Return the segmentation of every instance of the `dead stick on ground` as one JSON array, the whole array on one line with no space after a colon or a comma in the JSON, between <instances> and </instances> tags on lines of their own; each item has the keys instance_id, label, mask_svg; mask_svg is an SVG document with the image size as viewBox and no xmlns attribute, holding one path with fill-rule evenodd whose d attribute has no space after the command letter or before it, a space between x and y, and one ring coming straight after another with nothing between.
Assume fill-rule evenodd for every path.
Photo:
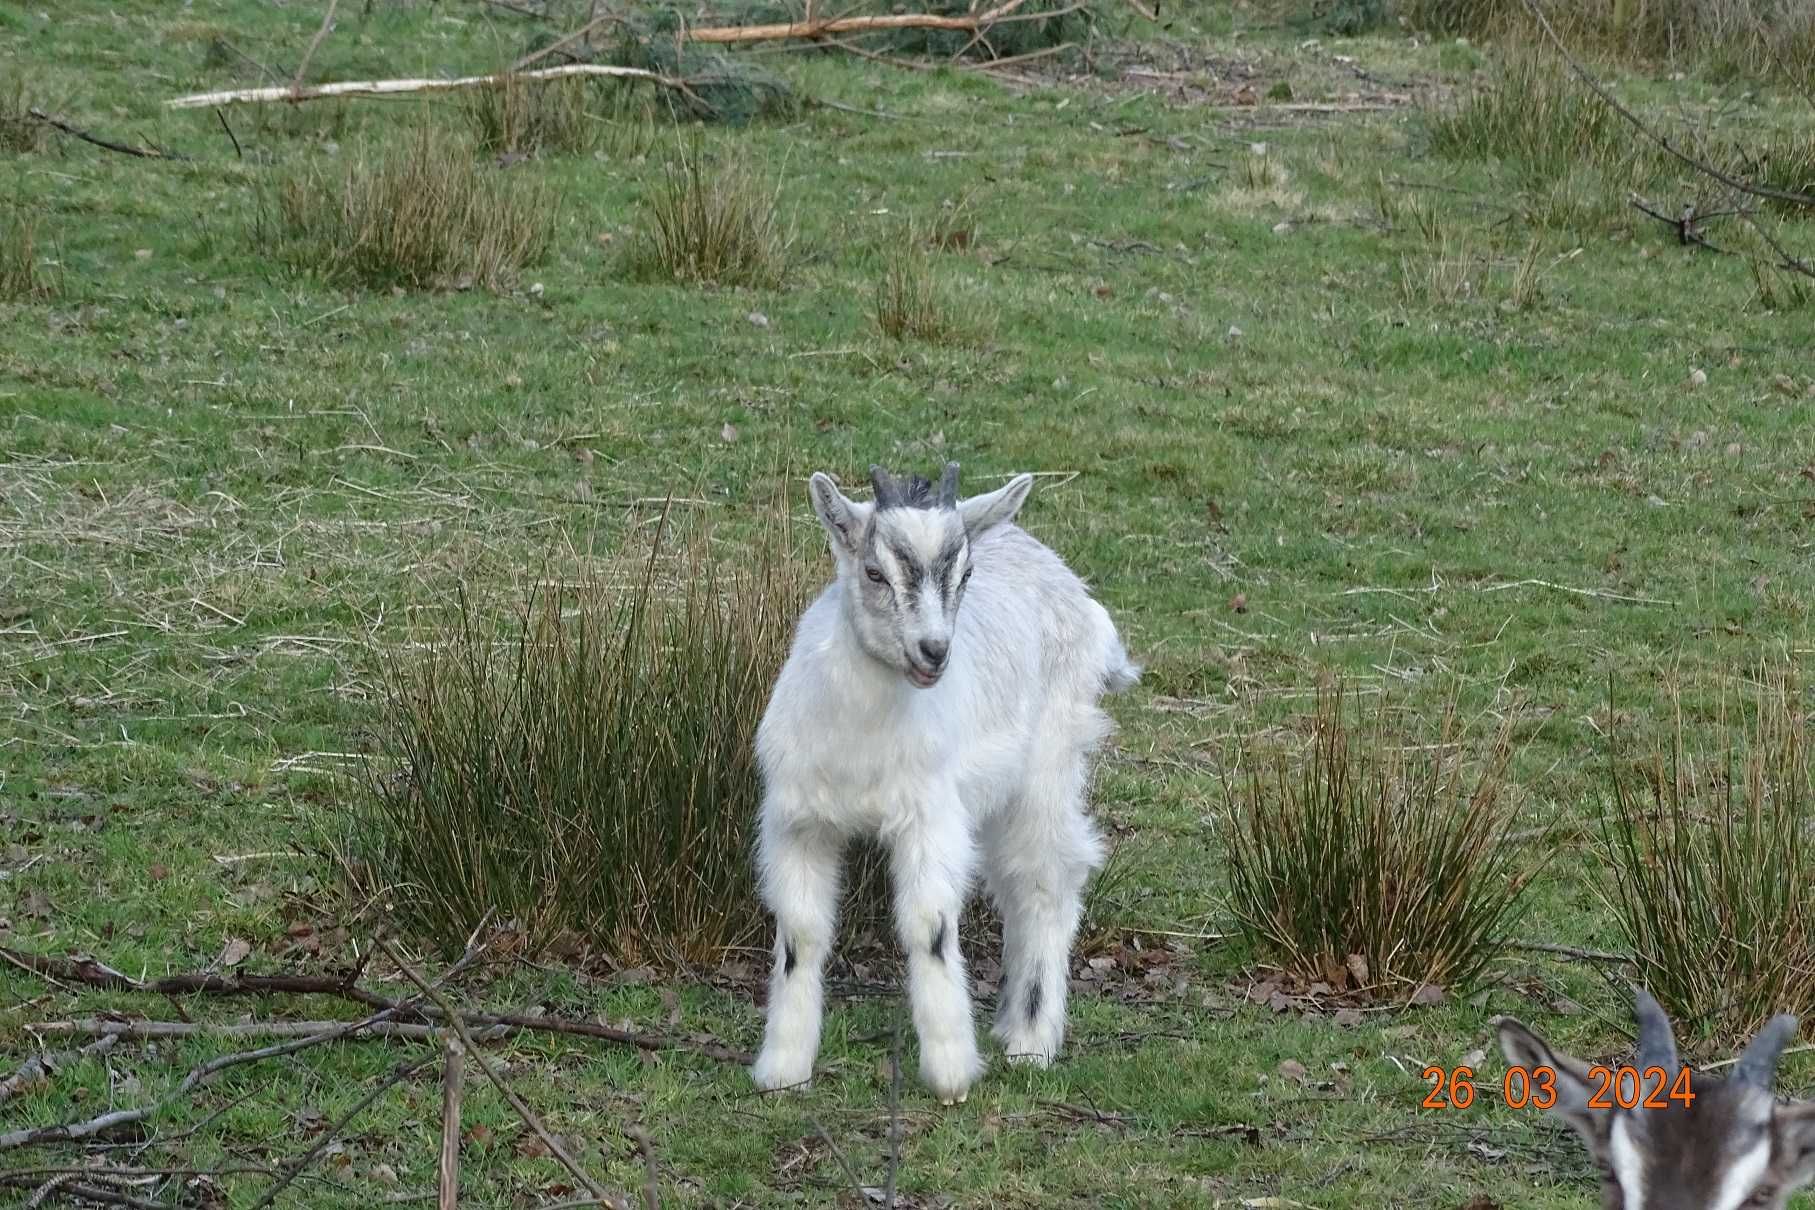
<instances>
[{"instance_id":1,"label":"dead stick on ground","mask_svg":"<svg viewBox=\"0 0 1815 1210\"><path fill-rule=\"evenodd\" d=\"M602 16L592 18L572 33L547 46L525 55L514 63L511 70L519 72L540 60L560 52L570 45L588 36L602 25L620 21L619 16L609 13Z\"/></svg>"},{"instance_id":2,"label":"dead stick on ground","mask_svg":"<svg viewBox=\"0 0 1815 1210\"><path fill-rule=\"evenodd\" d=\"M451 1032L444 1035L444 1055L442 1130L438 1172L438 1210L458 1210L459 1159L461 1132L461 1106L463 1086L463 1051L457 1038Z\"/></svg>"},{"instance_id":3,"label":"dead stick on ground","mask_svg":"<svg viewBox=\"0 0 1815 1210\"><path fill-rule=\"evenodd\" d=\"M52 1191L62 1193L73 1199L103 1205L111 1205L138 1208L145 1210L167 1210L163 1203L145 1200L103 1186L83 1184L72 1181L58 1181ZM22 1183L7 1175L0 1178L0 1184L9 1184L18 1188Z\"/></svg>"},{"instance_id":4,"label":"dead stick on ground","mask_svg":"<svg viewBox=\"0 0 1815 1210\"><path fill-rule=\"evenodd\" d=\"M80 1122L17 1130L0 1135L0 1151L66 1141L80 1141L119 1127L147 1120L227 1068L270 1058L282 1057L314 1046L341 1039L383 1022L408 1006L397 1005L360 1020L281 1044L217 1057L192 1069L168 1097L136 1109L114 1111ZM481 947L470 946L462 958L440 977L440 981L451 979L481 953ZM412 972L411 979L420 987L425 987Z\"/></svg>"},{"instance_id":5,"label":"dead stick on ground","mask_svg":"<svg viewBox=\"0 0 1815 1210\"><path fill-rule=\"evenodd\" d=\"M66 981L101 988L136 991L172 997L192 993L207 993L221 995L256 995L280 993L336 995L371 1008L396 1007L395 1001L356 986L353 972L340 976L185 973L144 980L133 978L93 958L74 960L0 947L0 958L48 979Z\"/></svg>"},{"instance_id":6,"label":"dead stick on ground","mask_svg":"<svg viewBox=\"0 0 1815 1210\"><path fill-rule=\"evenodd\" d=\"M728 27L692 27L676 32L680 40L719 44L819 38L840 34L921 28L977 33L1003 21L1026 0L1007 0L994 8L976 15L948 16L924 13L913 13L867 16L847 16L798 22ZM1027 19L1041 20L1046 14L1038 14Z\"/></svg>"},{"instance_id":7,"label":"dead stick on ground","mask_svg":"<svg viewBox=\"0 0 1815 1210\"><path fill-rule=\"evenodd\" d=\"M75 1052L36 1056L25 1061L6 1080L0 1080L0 1105L4 1103L25 1088L41 1081L48 1082L61 1069L79 1062L81 1058L107 1051L117 1042L117 1037L104 1036Z\"/></svg>"},{"instance_id":8,"label":"dead stick on ground","mask_svg":"<svg viewBox=\"0 0 1815 1210\"><path fill-rule=\"evenodd\" d=\"M275 1020L228 1023L184 1022L151 1020L125 1021L86 1018L36 1023L25 1027L27 1032L55 1035L87 1034L109 1039L124 1037L134 1039L204 1037L221 1038L268 1038L309 1037L339 1028L348 1023L331 1020ZM431 1024L383 1021L356 1030L358 1037L426 1041L436 1040L444 1028ZM485 1040L499 1039L516 1031L504 1025L480 1029L479 1036Z\"/></svg>"},{"instance_id":9,"label":"dead stick on ground","mask_svg":"<svg viewBox=\"0 0 1815 1210\"><path fill-rule=\"evenodd\" d=\"M1550 943L1513 940L1505 943L1505 948L1516 951L1521 951L1552 954L1592 962L1627 964L1635 962L1631 955L1585 949Z\"/></svg>"},{"instance_id":10,"label":"dead stick on ground","mask_svg":"<svg viewBox=\"0 0 1815 1210\"><path fill-rule=\"evenodd\" d=\"M34 107L27 110L28 116L80 140L107 150L140 158L182 160L188 157L153 146L141 148L100 137Z\"/></svg>"},{"instance_id":11,"label":"dead stick on ground","mask_svg":"<svg viewBox=\"0 0 1815 1210\"><path fill-rule=\"evenodd\" d=\"M265 1210L320 1154L326 1150L348 1124L387 1091L434 1060L432 1055L401 1066L324 1131L319 1140L285 1169L282 1174L253 1206L251 1210Z\"/></svg>"},{"instance_id":12,"label":"dead stick on ground","mask_svg":"<svg viewBox=\"0 0 1815 1210\"><path fill-rule=\"evenodd\" d=\"M642 79L683 93L694 103L710 111L710 107L685 80L638 68L600 64L569 64L535 71L442 79L394 79L340 82L303 87L267 87L185 95L165 101L167 108L200 108L224 105L282 102L297 103L330 98L396 96L503 87L515 81L544 81L585 76Z\"/></svg>"},{"instance_id":13,"label":"dead stick on ground","mask_svg":"<svg viewBox=\"0 0 1815 1210\"><path fill-rule=\"evenodd\" d=\"M306 49L292 80L292 90L300 89L310 61L319 46L331 29L338 0L329 0L321 25Z\"/></svg>"},{"instance_id":14,"label":"dead stick on ground","mask_svg":"<svg viewBox=\"0 0 1815 1210\"><path fill-rule=\"evenodd\" d=\"M645 1178L642 1194L645 1210L660 1210L658 1175L658 1166L652 1142L645 1128L634 1123L625 1129L625 1134L633 1140L642 1156L645 1164Z\"/></svg>"},{"instance_id":15,"label":"dead stick on ground","mask_svg":"<svg viewBox=\"0 0 1815 1210\"><path fill-rule=\"evenodd\" d=\"M622 1204L621 1199L614 1203L611 1195L569 1155L558 1139L550 1133L540 1119L505 1082L489 1063L480 1062L480 1069L526 1124L549 1148L551 1153L594 1197L608 1204ZM377 944L391 961L432 1001L441 1009L444 1018L457 1034L462 1044L471 1052L478 1049L464 1022L445 997L423 980L407 962L385 940L379 940Z\"/></svg>"}]
</instances>

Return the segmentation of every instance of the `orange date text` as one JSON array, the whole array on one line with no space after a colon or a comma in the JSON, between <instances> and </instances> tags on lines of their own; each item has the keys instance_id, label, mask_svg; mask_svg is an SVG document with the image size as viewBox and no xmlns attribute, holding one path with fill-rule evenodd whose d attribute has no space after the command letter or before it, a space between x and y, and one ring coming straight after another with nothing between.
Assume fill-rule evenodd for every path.
<instances>
[{"instance_id":1,"label":"orange date text","mask_svg":"<svg viewBox=\"0 0 1815 1210\"><path fill-rule=\"evenodd\" d=\"M1587 1068L1586 1109L1666 1109L1674 1102L1686 1107L1694 1101L1690 1071L1686 1066L1673 1076L1662 1067L1598 1066ZM1559 1080L1574 1083L1574 1077L1561 1077L1552 1067L1511 1066L1502 1078L1501 1099L1509 1108L1549 1110L1559 1103ZM1477 1099L1474 1069L1467 1066L1447 1068L1433 1064L1422 1071L1422 1078L1432 1085L1421 1106L1427 1109L1469 1109Z\"/></svg>"}]
</instances>

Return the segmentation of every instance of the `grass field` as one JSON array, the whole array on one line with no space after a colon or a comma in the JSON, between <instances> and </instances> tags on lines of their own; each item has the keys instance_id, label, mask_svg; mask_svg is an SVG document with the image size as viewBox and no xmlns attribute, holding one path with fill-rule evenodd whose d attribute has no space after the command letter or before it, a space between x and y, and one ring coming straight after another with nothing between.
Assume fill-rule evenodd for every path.
<instances>
[{"instance_id":1,"label":"grass field","mask_svg":"<svg viewBox=\"0 0 1815 1210\"><path fill-rule=\"evenodd\" d=\"M287 80L320 21L320 5L130 0L0 9L0 57L34 103L106 137L182 151L184 161L129 158L57 134L0 154L7 206L38 216L36 266L48 295L0 304L0 945L94 955L122 971L332 969L365 956L385 903L351 900L326 849L347 827L347 770L372 733L382 656L448 615L457 585L506 596L548 569L576 568L655 519L669 493L736 533L769 524L779 476L807 537L806 473L963 464L969 491L1027 469L1042 475L1022 522L1088 578L1149 671L1113 708L1121 728L1099 776L1095 811L1120 848L1079 955L1068 1057L1045 1073L995 1066L964 1107L944 1111L908 1079L899 1106L902 1205L1588 1206L1596 1182L1574 1138L1529 1110L1422 1111L1420 1070L1490 1048L1488 1018L1513 1012L1584 1055L1623 1047L1627 1001L1589 964L1513 949L1486 983L1426 1008L1385 1001L1348 1026L1312 997L1267 998L1260 955L1230 942L1215 824L1228 740L1300 716L1331 673L1424 719L1449 692L1482 720L1521 705L1514 788L1540 872L1513 929L1524 941L1619 949L1591 819L1607 795L1608 731L1661 735L1671 685L1698 711L1715 677L1809 654L1815 451L1811 310L1761 297L1745 257L1709 255L1580 181L1564 202L1502 161L1435 151L1431 122L1490 62L1480 48L1383 36L1311 43L1216 4L1188 7L1167 32L1111 21L1092 76L1022 80L783 52L762 60L809 96L845 105L742 128L657 126L483 171L551 198L548 251L499 289L365 289L286 266L257 235L282 173L322 171L429 122L471 137L458 101L353 101L224 112L164 110L185 91ZM652 1137L664 1205L852 1205L886 1178L895 1002L881 972L843 968L813 1091L760 1099L734 1066L571 1039L496 1044L513 1086L614 1187L640 1188L644 1163L622 1127L640 1122ZM250 1205L284 1163L423 1045L364 1040L234 1070L153 1120L145 1163L210 1170L224 1204ZM622 258L669 156L693 139L709 160L743 152L777 187L795 262L778 288L717 289L637 280ZM517 963L459 985L466 997L757 1045L762 954L684 980ZM536 25L501 5L348 3L309 68L317 80L489 70L521 53ZM432 1187L441 1095L432 1065L374 1102L282 1202L353 1207ZM0 967L0 1053L8 1070L35 1050L31 1023L115 1011L167 1019L348 1015L336 1001L162 998L65 988ZM229 1040L129 1043L0 1108L0 1127L54 1123L155 1099ZM539 1205L572 1185L493 1091L469 1075L465 1191L471 1205ZM1730 129L1805 129L1815 116L1797 93L1630 75L1618 87L1651 113L1687 107ZM967 232L926 258L937 325L883 335L874 308L906 236L944 223ZM66 1163L69 1147L0 1152L0 1169ZM1785 1060L1784 1090L1815 1084L1807 1055Z\"/></svg>"}]
</instances>

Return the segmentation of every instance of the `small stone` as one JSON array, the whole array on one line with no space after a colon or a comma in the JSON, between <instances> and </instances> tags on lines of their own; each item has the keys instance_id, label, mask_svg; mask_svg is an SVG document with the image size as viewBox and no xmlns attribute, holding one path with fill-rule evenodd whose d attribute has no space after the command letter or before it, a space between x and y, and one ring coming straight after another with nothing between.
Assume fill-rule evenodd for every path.
<instances>
[{"instance_id":1,"label":"small stone","mask_svg":"<svg viewBox=\"0 0 1815 1210\"><path fill-rule=\"evenodd\" d=\"M749 323L758 328L768 328L770 325L770 321L766 315L758 311L751 311L746 317Z\"/></svg>"},{"instance_id":2,"label":"small stone","mask_svg":"<svg viewBox=\"0 0 1815 1210\"><path fill-rule=\"evenodd\" d=\"M1708 377L1705 371L1699 368L1695 368L1689 376L1689 382L1692 387L1698 388L1705 385L1708 381Z\"/></svg>"}]
</instances>

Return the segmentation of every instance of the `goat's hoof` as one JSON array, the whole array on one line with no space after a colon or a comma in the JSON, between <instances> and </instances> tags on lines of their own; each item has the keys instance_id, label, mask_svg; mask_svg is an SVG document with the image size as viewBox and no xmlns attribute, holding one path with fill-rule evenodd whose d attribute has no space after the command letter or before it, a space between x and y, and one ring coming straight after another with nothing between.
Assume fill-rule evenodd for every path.
<instances>
[{"instance_id":1,"label":"goat's hoof","mask_svg":"<svg viewBox=\"0 0 1815 1210\"><path fill-rule=\"evenodd\" d=\"M804 1090L810 1087L813 1073L811 1057L804 1060L789 1056L776 1056L764 1051L750 1069L752 1080L759 1091L770 1092L789 1090Z\"/></svg>"},{"instance_id":2,"label":"goat's hoof","mask_svg":"<svg viewBox=\"0 0 1815 1210\"><path fill-rule=\"evenodd\" d=\"M969 1089L983 1073L984 1062L972 1039L929 1046L923 1043L920 1073L922 1083L936 1095L942 1104L951 1105L964 1102L968 1096Z\"/></svg>"},{"instance_id":3,"label":"goat's hoof","mask_svg":"<svg viewBox=\"0 0 1815 1210\"><path fill-rule=\"evenodd\" d=\"M1005 1060L1009 1064L1043 1069L1050 1066L1059 1051L1058 1038L1040 1036L1043 1031L998 1025L993 1031L1002 1048Z\"/></svg>"}]
</instances>

